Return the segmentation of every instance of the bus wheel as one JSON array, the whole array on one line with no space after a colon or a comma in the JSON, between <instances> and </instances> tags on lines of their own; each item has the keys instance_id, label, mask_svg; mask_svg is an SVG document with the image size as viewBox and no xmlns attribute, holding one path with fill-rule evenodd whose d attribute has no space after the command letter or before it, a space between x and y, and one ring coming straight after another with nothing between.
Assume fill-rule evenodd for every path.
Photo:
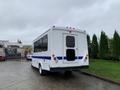
<instances>
[{"instance_id":1,"label":"bus wheel","mask_svg":"<svg viewBox=\"0 0 120 90\"><path fill-rule=\"evenodd\" d=\"M39 66L39 71L40 75L45 75L45 70L42 69L41 64Z\"/></svg>"}]
</instances>

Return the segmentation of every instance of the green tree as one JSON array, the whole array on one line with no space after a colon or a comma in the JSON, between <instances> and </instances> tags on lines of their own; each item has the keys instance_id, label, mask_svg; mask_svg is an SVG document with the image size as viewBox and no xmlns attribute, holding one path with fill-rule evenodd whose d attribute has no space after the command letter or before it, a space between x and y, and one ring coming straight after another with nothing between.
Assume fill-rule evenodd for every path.
<instances>
[{"instance_id":1,"label":"green tree","mask_svg":"<svg viewBox=\"0 0 120 90\"><path fill-rule=\"evenodd\" d=\"M109 59L113 59L113 38L108 38L108 43L109 53L108 56L109 54Z\"/></svg>"},{"instance_id":2,"label":"green tree","mask_svg":"<svg viewBox=\"0 0 120 90\"><path fill-rule=\"evenodd\" d=\"M119 36L119 61L120 59L120 34Z\"/></svg>"},{"instance_id":3,"label":"green tree","mask_svg":"<svg viewBox=\"0 0 120 90\"><path fill-rule=\"evenodd\" d=\"M117 31L114 32L113 41L113 55L114 59L119 60L120 58L120 37L118 33L117 32Z\"/></svg>"},{"instance_id":4,"label":"green tree","mask_svg":"<svg viewBox=\"0 0 120 90\"><path fill-rule=\"evenodd\" d=\"M88 46L89 46L91 42L90 37L87 33L87 40Z\"/></svg>"},{"instance_id":5,"label":"green tree","mask_svg":"<svg viewBox=\"0 0 120 90\"><path fill-rule=\"evenodd\" d=\"M92 58L98 58L98 44L97 37L94 33L92 40L91 50L91 54Z\"/></svg>"},{"instance_id":6,"label":"green tree","mask_svg":"<svg viewBox=\"0 0 120 90\"><path fill-rule=\"evenodd\" d=\"M108 44L108 39L105 33L105 32L102 31L101 33L100 40L100 49L99 47L100 54L99 52L100 58L104 59L108 59L108 51L109 53Z\"/></svg>"},{"instance_id":7,"label":"green tree","mask_svg":"<svg viewBox=\"0 0 120 90\"><path fill-rule=\"evenodd\" d=\"M87 35L87 40L88 48L89 56L90 58L91 50L91 42L90 37L91 36Z\"/></svg>"}]
</instances>

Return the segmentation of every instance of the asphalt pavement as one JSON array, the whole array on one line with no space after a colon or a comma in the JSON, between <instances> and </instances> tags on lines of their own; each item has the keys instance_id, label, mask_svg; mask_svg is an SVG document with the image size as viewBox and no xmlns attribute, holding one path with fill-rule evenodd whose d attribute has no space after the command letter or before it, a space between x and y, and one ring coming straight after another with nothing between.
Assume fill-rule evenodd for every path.
<instances>
[{"instance_id":1,"label":"asphalt pavement","mask_svg":"<svg viewBox=\"0 0 120 90\"><path fill-rule=\"evenodd\" d=\"M120 90L120 86L116 84L110 83L106 81L89 76L82 74L80 71L74 72L70 75L65 75L64 73L60 72L49 73L45 76L41 76L39 75L39 71L36 69L31 67L31 62L29 61L12 61L8 60L4 62L0 62L0 90Z\"/></svg>"}]
</instances>

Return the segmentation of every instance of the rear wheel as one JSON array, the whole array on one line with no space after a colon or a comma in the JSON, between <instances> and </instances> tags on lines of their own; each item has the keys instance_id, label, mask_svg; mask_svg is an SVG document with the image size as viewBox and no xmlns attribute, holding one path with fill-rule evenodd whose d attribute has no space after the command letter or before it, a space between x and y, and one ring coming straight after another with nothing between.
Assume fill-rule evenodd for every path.
<instances>
[{"instance_id":1,"label":"rear wheel","mask_svg":"<svg viewBox=\"0 0 120 90\"><path fill-rule=\"evenodd\" d=\"M42 69L41 64L39 66L39 71L40 75L45 75L46 73L46 71Z\"/></svg>"}]
</instances>

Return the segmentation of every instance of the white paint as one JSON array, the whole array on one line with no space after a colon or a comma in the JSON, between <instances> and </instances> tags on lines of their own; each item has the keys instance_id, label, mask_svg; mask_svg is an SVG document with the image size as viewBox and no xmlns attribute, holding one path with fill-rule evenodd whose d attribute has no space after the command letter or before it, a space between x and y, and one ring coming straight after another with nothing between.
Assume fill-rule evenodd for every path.
<instances>
[{"instance_id":1,"label":"white paint","mask_svg":"<svg viewBox=\"0 0 120 90\"><path fill-rule=\"evenodd\" d=\"M72 29L60 27L53 27L51 28L47 31L34 40L33 43L38 40L42 37L47 34L48 36L48 50L44 52L41 52L33 53L33 56L50 56L51 58L51 60L48 60L32 58L32 66L37 67L35 68L39 68L39 64L41 64L42 68L43 69L49 71L50 71L50 68L54 68L67 67L71 67L84 66L88 66L89 64L88 56L88 52L87 41L86 32L81 31L78 29ZM76 54L75 56L83 56L83 58L81 59L75 59L75 61L68 61L64 59L63 58L65 55L66 57L66 48L68 49L68 47L66 47L66 40L66 36L74 36L75 38L75 47L70 49L74 49ZM61 56L63 60L57 60L59 59L54 60L54 58L52 56L54 53L55 57ZM87 59L85 59L86 57L87 55ZM34 48L34 45L33 46Z\"/></svg>"}]
</instances>

